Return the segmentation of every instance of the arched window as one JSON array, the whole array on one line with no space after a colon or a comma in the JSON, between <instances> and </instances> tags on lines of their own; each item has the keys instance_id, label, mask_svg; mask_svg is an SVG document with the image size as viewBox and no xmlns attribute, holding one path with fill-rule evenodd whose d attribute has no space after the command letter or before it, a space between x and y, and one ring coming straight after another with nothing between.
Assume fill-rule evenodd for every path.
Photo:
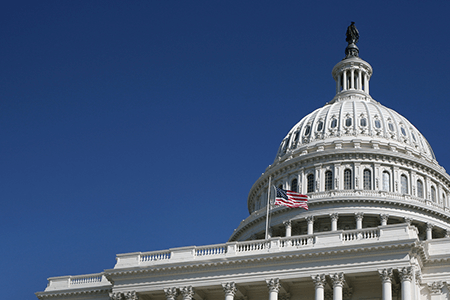
<instances>
[{"instance_id":1,"label":"arched window","mask_svg":"<svg viewBox=\"0 0 450 300\"><path fill-rule=\"evenodd\" d=\"M329 170L325 172L325 190L328 191L332 189L332 171Z\"/></svg>"},{"instance_id":2,"label":"arched window","mask_svg":"<svg viewBox=\"0 0 450 300\"><path fill-rule=\"evenodd\" d=\"M297 179L293 179L291 183L291 191L298 192L298 183Z\"/></svg>"},{"instance_id":3,"label":"arched window","mask_svg":"<svg viewBox=\"0 0 450 300\"><path fill-rule=\"evenodd\" d=\"M337 119L334 118L331 122L331 128L335 128L337 125Z\"/></svg>"},{"instance_id":4,"label":"arched window","mask_svg":"<svg viewBox=\"0 0 450 300\"><path fill-rule=\"evenodd\" d=\"M345 169L344 172L344 189L347 190L352 189L352 173L350 169Z\"/></svg>"},{"instance_id":5,"label":"arched window","mask_svg":"<svg viewBox=\"0 0 450 300\"><path fill-rule=\"evenodd\" d=\"M436 202L436 190L434 186L432 186L431 189L431 200L434 202Z\"/></svg>"},{"instance_id":6,"label":"arched window","mask_svg":"<svg viewBox=\"0 0 450 300\"><path fill-rule=\"evenodd\" d=\"M390 173L388 171L384 171L382 174L383 190L384 191L390 191Z\"/></svg>"},{"instance_id":7,"label":"arched window","mask_svg":"<svg viewBox=\"0 0 450 300\"><path fill-rule=\"evenodd\" d=\"M423 198L424 197L423 184L421 180L417 180L417 196L421 198Z\"/></svg>"},{"instance_id":8,"label":"arched window","mask_svg":"<svg viewBox=\"0 0 450 300\"><path fill-rule=\"evenodd\" d=\"M307 177L307 193L315 192L314 191L314 176L313 174L309 174Z\"/></svg>"},{"instance_id":9,"label":"arched window","mask_svg":"<svg viewBox=\"0 0 450 300\"><path fill-rule=\"evenodd\" d=\"M363 189L366 190L370 190L372 189L371 182L372 184L371 170L367 169L365 169L363 173Z\"/></svg>"},{"instance_id":10,"label":"arched window","mask_svg":"<svg viewBox=\"0 0 450 300\"><path fill-rule=\"evenodd\" d=\"M401 175L401 193L403 194L407 194L408 192L408 180L406 176L405 175Z\"/></svg>"}]
</instances>

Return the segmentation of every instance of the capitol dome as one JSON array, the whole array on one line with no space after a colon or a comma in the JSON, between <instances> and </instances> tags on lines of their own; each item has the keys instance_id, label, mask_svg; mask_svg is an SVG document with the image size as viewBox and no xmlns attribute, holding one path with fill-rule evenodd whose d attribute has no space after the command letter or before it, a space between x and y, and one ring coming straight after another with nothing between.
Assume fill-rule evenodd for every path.
<instances>
[{"instance_id":1,"label":"capitol dome","mask_svg":"<svg viewBox=\"0 0 450 300\"><path fill-rule=\"evenodd\" d=\"M348 43L345 58L336 64L332 71L332 75L336 82L336 94L332 100L304 117L291 129L281 142L274 161L254 184L250 190L247 203L250 216L242 222L230 237L230 241L244 241L264 238L267 200L273 201L273 195L268 196L269 185L309 195L309 211L276 206L271 210L270 217L271 237L297 235L332 230L358 229L407 222L417 227L422 239L433 236L444 237L450 229L450 220L448 196L450 192L450 177L438 163L428 142L416 127L403 116L373 99L369 92L369 82L373 72L371 65L359 57L359 50L354 43Z\"/></svg>"}]
</instances>

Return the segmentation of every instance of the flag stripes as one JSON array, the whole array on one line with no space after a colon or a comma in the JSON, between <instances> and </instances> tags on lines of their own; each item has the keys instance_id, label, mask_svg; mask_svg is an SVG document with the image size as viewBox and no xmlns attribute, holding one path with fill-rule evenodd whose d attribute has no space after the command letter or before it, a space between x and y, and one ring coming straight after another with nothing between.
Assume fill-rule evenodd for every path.
<instances>
[{"instance_id":1,"label":"flag stripes","mask_svg":"<svg viewBox=\"0 0 450 300\"><path fill-rule=\"evenodd\" d=\"M308 197L307 195L303 195L292 191L286 190L281 189L277 187L274 188L276 188L276 192L275 205L280 205L292 208L296 208L301 207L305 209L306 210L308 210L308 206L307 203Z\"/></svg>"}]
</instances>

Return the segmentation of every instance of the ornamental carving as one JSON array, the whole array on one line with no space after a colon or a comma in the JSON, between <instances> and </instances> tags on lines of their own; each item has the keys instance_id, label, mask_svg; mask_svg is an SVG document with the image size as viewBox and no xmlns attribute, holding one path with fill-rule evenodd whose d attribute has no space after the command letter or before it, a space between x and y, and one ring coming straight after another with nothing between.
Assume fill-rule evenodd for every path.
<instances>
[{"instance_id":1,"label":"ornamental carving","mask_svg":"<svg viewBox=\"0 0 450 300\"><path fill-rule=\"evenodd\" d=\"M364 213L362 212L357 212L356 214L355 212L355 217L357 221L361 221L363 219Z\"/></svg>"},{"instance_id":2,"label":"ornamental carving","mask_svg":"<svg viewBox=\"0 0 450 300\"><path fill-rule=\"evenodd\" d=\"M306 220L308 224L310 224L314 222L314 217L313 216L310 216L306 217Z\"/></svg>"},{"instance_id":3,"label":"ornamental carving","mask_svg":"<svg viewBox=\"0 0 450 300\"><path fill-rule=\"evenodd\" d=\"M324 287L326 284L326 279L325 274L316 274L318 275L313 275L311 276L316 288L320 287L324 288Z\"/></svg>"},{"instance_id":4,"label":"ornamental carving","mask_svg":"<svg viewBox=\"0 0 450 300\"><path fill-rule=\"evenodd\" d=\"M380 219L381 221L386 223L386 225L389 217L389 214L380 214Z\"/></svg>"},{"instance_id":5,"label":"ornamental carving","mask_svg":"<svg viewBox=\"0 0 450 300\"><path fill-rule=\"evenodd\" d=\"M109 292L110 299L113 300L122 300L123 298L123 293L119 292L111 292L110 294Z\"/></svg>"},{"instance_id":6,"label":"ornamental carving","mask_svg":"<svg viewBox=\"0 0 450 300\"><path fill-rule=\"evenodd\" d=\"M195 293L192 287L193 286L188 286L180 288L180 292L183 298L183 300L191 300L193 297Z\"/></svg>"},{"instance_id":7,"label":"ornamental carving","mask_svg":"<svg viewBox=\"0 0 450 300\"><path fill-rule=\"evenodd\" d=\"M442 293L442 289L444 286L443 282L441 281L434 281L436 282L429 283L427 284L430 291L432 295L441 295Z\"/></svg>"},{"instance_id":8,"label":"ornamental carving","mask_svg":"<svg viewBox=\"0 0 450 300\"><path fill-rule=\"evenodd\" d=\"M338 221L339 217L339 214L337 213L336 213L329 214L330 217L332 221Z\"/></svg>"},{"instance_id":9,"label":"ornamental carving","mask_svg":"<svg viewBox=\"0 0 450 300\"><path fill-rule=\"evenodd\" d=\"M403 267L398 269L399 275L401 282L406 281L411 281L413 276L413 268L411 267Z\"/></svg>"},{"instance_id":10,"label":"ornamental carving","mask_svg":"<svg viewBox=\"0 0 450 300\"><path fill-rule=\"evenodd\" d=\"M378 270L379 276L380 274L380 278L382 282L383 283L390 283L392 282L393 270L390 268L384 268L386 269L382 269Z\"/></svg>"},{"instance_id":11,"label":"ornamental carving","mask_svg":"<svg viewBox=\"0 0 450 300\"><path fill-rule=\"evenodd\" d=\"M170 288L165 288L164 291L165 295L167 300L172 300L176 299L176 298L178 294L177 289L174 287Z\"/></svg>"},{"instance_id":12,"label":"ornamental carving","mask_svg":"<svg viewBox=\"0 0 450 300\"><path fill-rule=\"evenodd\" d=\"M340 273L331 274L330 276L332 283L333 287L343 287L344 283L345 285L345 280L344 275L342 272Z\"/></svg>"},{"instance_id":13,"label":"ornamental carving","mask_svg":"<svg viewBox=\"0 0 450 300\"><path fill-rule=\"evenodd\" d=\"M125 300L138 300L138 296L135 291L129 291L123 294L123 295Z\"/></svg>"},{"instance_id":14,"label":"ornamental carving","mask_svg":"<svg viewBox=\"0 0 450 300\"><path fill-rule=\"evenodd\" d=\"M235 296L237 290L234 282L228 282L230 283L226 283L222 284L223 288L224 291L226 296Z\"/></svg>"},{"instance_id":15,"label":"ornamental carving","mask_svg":"<svg viewBox=\"0 0 450 300\"><path fill-rule=\"evenodd\" d=\"M280 289L281 286L278 278L271 278L273 279L266 280L267 285L269 290L269 292L274 292L278 293Z\"/></svg>"}]
</instances>

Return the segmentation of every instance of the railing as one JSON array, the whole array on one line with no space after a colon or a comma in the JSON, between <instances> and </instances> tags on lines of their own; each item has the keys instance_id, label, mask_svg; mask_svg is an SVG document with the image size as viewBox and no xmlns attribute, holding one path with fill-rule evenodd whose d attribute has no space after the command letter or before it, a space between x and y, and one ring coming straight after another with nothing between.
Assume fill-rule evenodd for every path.
<instances>
[{"instance_id":1,"label":"railing","mask_svg":"<svg viewBox=\"0 0 450 300\"><path fill-rule=\"evenodd\" d=\"M164 251L162 252L154 252L142 254L141 253L140 260L142 262L157 261L170 259L171 258L171 254L170 251Z\"/></svg>"},{"instance_id":2,"label":"railing","mask_svg":"<svg viewBox=\"0 0 450 300\"><path fill-rule=\"evenodd\" d=\"M100 274L98 275L85 275L81 276L71 277L70 280L69 284L72 285L89 284L99 282L103 281L102 280L102 275Z\"/></svg>"},{"instance_id":3,"label":"railing","mask_svg":"<svg viewBox=\"0 0 450 300\"><path fill-rule=\"evenodd\" d=\"M372 228L368 229L363 229L359 230L345 231L341 233L341 240L345 242L348 241L361 240L372 239L376 239L380 237L380 231L376 228Z\"/></svg>"},{"instance_id":4,"label":"railing","mask_svg":"<svg viewBox=\"0 0 450 300\"><path fill-rule=\"evenodd\" d=\"M211 246L196 248L195 251L195 255L198 256L207 256L214 255L223 254L227 253L227 249L226 245L221 245L217 246Z\"/></svg>"},{"instance_id":5,"label":"railing","mask_svg":"<svg viewBox=\"0 0 450 300\"><path fill-rule=\"evenodd\" d=\"M254 241L250 242L247 242L236 244L236 252L245 252L258 251L266 249L268 249L270 244L266 241Z\"/></svg>"},{"instance_id":6,"label":"railing","mask_svg":"<svg viewBox=\"0 0 450 300\"><path fill-rule=\"evenodd\" d=\"M305 246L313 243L313 238L311 237L288 237L290 238L286 238L280 239L280 248L291 247L289 246L298 247Z\"/></svg>"}]
</instances>

